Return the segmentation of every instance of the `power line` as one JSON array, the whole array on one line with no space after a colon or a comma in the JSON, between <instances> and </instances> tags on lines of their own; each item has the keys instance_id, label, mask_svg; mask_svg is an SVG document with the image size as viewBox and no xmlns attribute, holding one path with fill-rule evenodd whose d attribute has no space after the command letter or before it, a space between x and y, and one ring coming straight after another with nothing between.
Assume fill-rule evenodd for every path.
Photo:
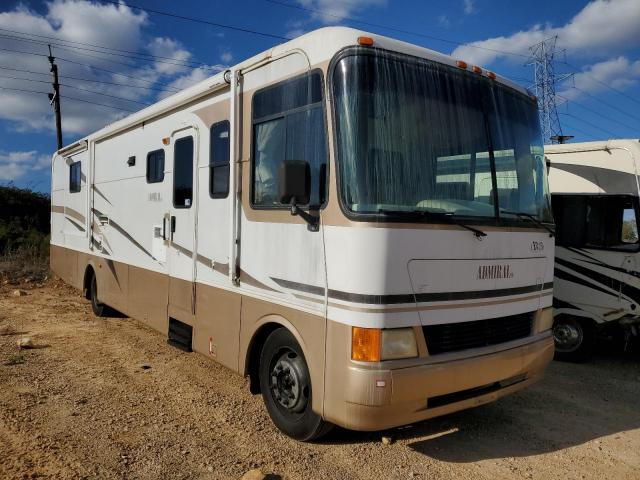
<instances>
[{"instance_id":1,"label":"power line","mask_svg":"<svg viewBox=\"0 0 640 480\"><path fill-rule=\"evenodd\" d=\"M1 90L7 90L23 92L28 93L34 93L47 95L51 92L44 92L31 90L16 88L1 86L0 87Z\"/></svg>"},{"instance_id":2,"label":"power line","mask_svg":"<svg viewBox=\"0 0 640 480\"><path fill-rule=\"evenodd\" d=\"M640 117L635 116L597 97L584 90L574 86L572 88L591 98L604 105L626 116L635 120L640 121Z\"/></svg>"},{"instance_id":3,"label":"power line","mask_svg":"<svg viewBox=\"0 0 640 480\"><path fill-rule=\"evenodd\" d=\"M164 92L169 91L178 92L181 90L170 87L162 88L148 87L126 84L104 81L75 77L71 76L61 75L60 78L70 80L82 81L101 84L117 86L121 86L129 88L134 88L147 90L154 91Z\"/></svg>"},{"instance_id":4,"label":"power line","mask_svg":"<svg viewBox=\"0 0 640 480\"><path fill-rule=\"evenodd\" d=\"M346 17L341 15L336 15L329 12L293 4L277 0L264 0L270 3L290 8L309 12L313 13L317 13L334 18L372 27L420 37L428 39L456 45L480 49L497 53L525 58L530 58L529 55L489 48L471 44L429 35L414 31L406 30L391 26L369 22L350 17Z\"/></svg>"},{"instance_id":5,"label":"power line","mask_svg":"<svg viewBox=\"0 0 640 480\"><path fill-rule=\"evenodd\" d=\"M585 110L611 122L616 123L628 129L630 127L626 124L611 117L604 115L600 112L588 107L581 103L575 100L565 99L565 103L571 103Z\"/></svg>"},{"instance_id":6,"label":"power line","mask_svg":"<svg viewBox=\"0 0 640 480\"><path fill-rule=\"evenodd\" d=\"M64 79L80 81L101 84L119 86L148 90L164 92L165 91L171 91L178 92L181 90L168 86L165 88L147 87L143 86L119 83L105 81L103 80L90 79L64 75L60 75L60 78ZM40 75L48 75L47 73L37 72L29 70L19 69L2 66L0 66L0 70L7 70Z\"/></svg>"},{"instance_id":7,"label":"power line","mask_svg":"<svg viewBox=\"0 0 640 480\"><path fill-rule=\"evenodd\" d=\"M146 53L119 49L88 43L70 40L62 39L58 37L54 37L35 34L34 33L24 32L0 28L0 31L4 31L17 34L24 35L28 35L34 37L43 38L53 40L62 41L62 42L94 47L117 52L126 53L137 55L146 56L154 59L158 59L177 60L172 57L168 57ZM206 65L205 63L198 61L192 63L195 63L202 65Z\"/></svg>"},{"instance_id":8,"label":"power line","mask_svg":"<svg viewBox=\"0 0 640 480\"><path fill-rule=\"evenodd\" d=\"M635 102L640 104L640 100L639 100L612 86L600 80L596 77L565 61L566 62L562 62L580 74L586 76L590 78L597 83L625 97Z\"/></svg>"},{"instance_id":9,"label":"power line","mask_svg":"<svg viewBox=\"0 0 640 480\"><path fill-rule=\"evenodd\" d=\"M135 100L113 95L95 91L75 86L62 83L60 85L68 88L72 88L78 90L90 93L104 96L120 100L125 101L136 103L144 106L148 106L151 104L144 102L142 102Z\"/></svg>"},{"instance_id":10,"label":"power line","mask_svg":"<svg viewBox=\"0 0 640 480\"><path fill-rule=\"evenodd\" d=\"M173 58L172 61L166 60L161 57L153 57L149 58L141 56L137 54L132 55L123 53L118 53L93 49L89 48L62 44L50 41L38 40L30 39L16 36L0 34L0 38L45 45L51 45L64 50L72 51L77 50L98 53L132 59L137 61L154 62L178 66L193 68L201 67L209 69L214 69L216 68L200 62L183 61ZM103 49L107 47L99 47Z\"/></svg>"},{"instance_id":11,"label":"power line","mask_svg":"<svg viewBox=\"0 0 640 480\"><path fill-rule=\"evenodd\" d=\"M580 133L586 137L593 140L597 140L597 138L591 134L588 133L581 129L570 124L565 121L566 122L563 122L565 126L569 128L569 130L575 131L579 133Z\"/></svg>"},{"instance_id":12,"label":"power line","mask_svg":"<svg viewBox=\"0 0 640 480\"><path fill-rule=\"evenodd\" d=\"M61 97L70 100L101 106L118 110L123 110L131 113L135 113L135 110L131 110L124 108L111 105L103 104L95 102L68 96L62 94ZM0 90L6 90L22 92L29 93L33 93L47 95L50 93L46 92L31 90L1 86L0 85Z\"/></svg>"},{"instance_id":13,"label":"power line","mask_svg":"<svg viewBox=\"0 0 640 480\"><path fill-rule=\"evenodd\" d=\"M48 57L48 55L36 53L34 52L28 52L17 50L4 48L0 47L0 51L6 51L14 53L18 53L32 55L44 57Z\"/></svg>"},{"instance_id":14,"label":"power line","mask_svg":"<svg viewBox=\"0 0 640 480\"><path fill-rule=\"evenodd\" d=\"M598 126L580 117L567 113L559 112L559 115L567 116L573 118L586 124L597 130L599 130L613 137L617 137L618 135L608 130Z\"/></svg>"},{"instance_id":15,"label":"power line","mask_svg":"<svg viewBox=\"0 0 640 480\"><path fill-rule=\"evenodd\" d=\"M179 90L166 83L155 81L147 80L130 75L129 75L89 64L76 61L65 58L59 57L55 57L59 60L65 62L88 67L92 69L109 73L129 78L138 81L144 82L152 85L155 84L166 86L172 88L177 91Z\"/></svg>"},{"instance_id":16,"label":"power line","mask_svg":"<svg viewBox=\"0 0 640 480\"><path fill-rule=\"evenodd\" d=\"M155 81L147 80L111 70L85 63L80 62L73 60L57 56L56 59L66 62L82 66L89 67L89 68L133 79L134 80L144 82L150 84L156 84L166 86L172 88L177 91L179 90L166 83ZM9 49L0 47L0 51L6 51L10 52L37 56L44 57L48 57L48 55L41 54L33 52L29 52L12 49ZM133 65L128 64L122 64L131 67Z\"/></svg>"},{"instance_id":17,"label":"power line","mask_svg":"<svg viewBox=\"0 0 640 480\"><path fill-rule=\"evenodd\" d=\"M138 6L130 4L125 4L118 1L106 0L101 0L101 3L106 3L113 4L151 13L194 22L208 25L231 30L258 35L265 37L281 40L291 40L291 38L274 34L259 31L237 26L219 23L207 20L185 16ZM84 0L88 2L90 0Z\"/></svg>"},{"instance_id":18,"label":"power line","mask_svg":"<svg viewBox=\"0 0 640 480\"><path fill-rule=\"evenodd\" d=\"M95 91L79 87L72 85L62 83L59 85L69 88L71 88L90 93L104 96L109 97L120 100L132 102L140 104L145 106L149 106L150 104L143 102L109 94ZM34 79L23 78L10 76L0 75L0 78L33 82L49 84L51 82L42 80Z\"/></svg>"},{"instance_id":19,"label":"power line","mask_svg":"<svg viewBox=\"0 0 640 480\"><path fill-rule=\"evenodd\" d=\"M43 80L31 79L16 77L10 76L0 75L0 78L10 79L15 80L19 80L33 82L49 84L51 83L48 81Z\"/></svg>"},{"instance_id":20,"label":"power line","mask_svg":"<svg viewBox=\"0 0 640 480\"><path fill-rule=\"evenodd\" d=\"M0 69L5 70L15 71L19 72L35 74L42 75L49 75L48 73L42 72L37 72L28 70L12 68L8 67L0 66Z\"/></svg>"},{"instance_id":21,"label":"power line","mask_svg":"<svg viewBox=\"0 0 640 480\"><path fill-rule=\"evenodd\" d=\"M74 97L66 96L67 95L63 95L60 97L70 100L86 103L109 108L117 110L121 110L126 111L130 113L135 113L136 111L137 110L132 110L125 108L117 106L99 103Z\"/></svg>"}]
</instances>

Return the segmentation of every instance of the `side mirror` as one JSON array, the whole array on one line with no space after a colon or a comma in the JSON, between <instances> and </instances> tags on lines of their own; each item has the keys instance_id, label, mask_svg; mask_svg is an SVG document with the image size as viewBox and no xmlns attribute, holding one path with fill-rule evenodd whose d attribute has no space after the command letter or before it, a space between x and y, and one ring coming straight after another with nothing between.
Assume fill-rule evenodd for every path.
<instances>
[{"instance_id":1,"label":"side mirror","mask_svg":"<svg viewBox=\"0 0 640 480\"><path fill-rule=\"evenodd\" d=\"M315 232L319 231L319 218L299 208L299 205L307 205L310 201L311 179L311 172L309 163L305 161L291 160L284 160L280 166L279 171L279 175L278 198L281 203L291 205L291 215L298 215L307 222L309 231Z\"/></svg>"},{"instance_id":2,"label":"side mirror","mask_svg":"<svg viewBox=\"0 0 640 480\"><path fill-rule=\"evenodd\" d=\"M309 163L305 161L293 160L284 160L280 166L279 171L279 183L278 196L280 203L294 206L308 204L310 200L310 180L311 176Z\"/></svg>"}]
</instances>

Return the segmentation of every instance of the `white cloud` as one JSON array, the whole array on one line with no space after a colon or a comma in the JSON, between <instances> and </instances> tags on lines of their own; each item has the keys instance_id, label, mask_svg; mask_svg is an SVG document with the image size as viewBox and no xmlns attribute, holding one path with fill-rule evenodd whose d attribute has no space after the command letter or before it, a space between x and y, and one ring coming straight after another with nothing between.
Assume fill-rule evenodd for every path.
<instances>
[{"instance_id":1,"label":"white cloud","mask_svg":"<svg viewBox=\"0 0 640 480\"><path fill-rule=\"evenodd\" d=\"M596 93L612 87L618 89L624 89L637 84L640 79L640 60L632 62L625 57L622 56L591 65L584 68L582 72L578 73L573 76L572 82L568 83L558 94L561 97L570 100L576 99L583 95L583 92L592 93Z\"/></svg>"},{"instance_id":2,"label":"white cloud","mask_svg":"<svg viewBox=\"0 0 640 480\"><path fill-rule=\"evenodd\" d=\"M172 39L163 37L156 37L148 44L148 49L151 54L161 57L168 57L155 62L154 67L155 71L161 74L168 75L185 72L189 68L182 65L175 65L179 62L183 63L189 61L192 55L189 51L185 50L181 43Z\"/></svg>"},{"instance_id":3,"label":"white cloud","mask_svg":"<svg viewBox=\"0 0 640 480\"><path fill-rule=\"evenodd\" d=\"M178 40L167 37L151 37L143 31L148 24L147 15L132 10L126 6L74 0L53 0L44 4L44 12L33 11L21 4L11 10L0 12L0 28L53 37L57 39L167 57L176 60L160 61L133 61L119 56L53 46L61 77L63 133L67 142L103 127L129 113L124 110L137 110L144 107L137 103L87 92L87 90L145 103L153 103L161 92L147 87L165 88L158 83L170 82L191 74L191 67L171 63L193 62L192 54ZM19 77L24 80L0 79L0 119L9 120L11 129L19 132L40 131L54 132L55 128L51 107L45 94L2 90L3 87L43 92L52 91L48 83L30 82L23 79L51 81L46 57L0 51L0 66L44 73L39 75L0 69L0 75ZM42 54L47 53L47 45L14 40L4 40L2 48ZM21 169L13 162L9 163L5 161L3 171L17 174ZM67 78L73 77L129 85L133 87L97 83ZM69 97L118 107L114 109L74 100ZM89 67L89 64L98 68L124 73L125 77ZM74 44L81 47L96 50L101 48Z\"/></svg>"},{"instance_id":4,"label":"white cloud","mask_svg":"<svg viewBox=\"0 0 640 480\"><path fill-rule=\"evenodd\" d=\"M136 13L125 5L103 4L71 0L55 0L47 4L48 10L46 17L52 27L56 32L56 36L69 40L100 45L106 45L113 48L127 49L132 45L139 45L141 36L141 28L147 20L147 16L145 12Z\"/></svg>"},{"instance_id":5,"label":"white cloud","mask_svg":"<svg viewBox=\"0 0 640 480\"><path fill-rule=\"evenodd\" d=\"M463 0L463 6L464 12L467 16L476 12L475 0Z\"/></svg>"},{"instance_id":6,"label":"white cloud","mask_svg":"<svg viewBox=\"0 0 640 480\"><path fill-rule=\"evenodd\" d=\"M443 15L445 14L438 16L437 20L439 25L445 28L449 28L451 24L450 20L447 15Z\"/></svg>"},{"instance_id":7,"label":"white cloud","mask_svg":"<svg viewBox=\"0 0 640 480\"><path fill-rule=\"evenodd\" d=\"M217 65L210 68L202 67L198 67L193 69L188 73L181 76L174 80L169 84L171 88L182 90L190 87L214 75L215 70L222 70L221 66ZM175 92L168 91L160 93L160 98L165 98L173 94Z\"/></svg>"},{"instance_id":8,"label":"white cloud","mask_svg":"<svg viewBox=\"0 0 640 480\"><path fill-rule=\"evenodd\" d=\"M387 0L297 0L299 4L306 8L317 10L318 12L311 15L313 19L325 24L334 24L340 22L354 13L372 7L381 7L387 5Z\"/></svg>"},{"instance_id":9,"label":"white cloud","mask_svg":"<svg viewBox=\"0 0 640 480\"><path fill-rule=\"evenodd\" d=\"M229 64L232 62L233 58L233 54L229 51L224 51L220 56L221 61L225 63L225 64Z\"/></svg>"},{"instance_id":10,"label":"white cloud","mask_svg":"<svg viewBox=\"0 0 640 480\"><path fill-rule=\"evenodd\" d=\"M457 47L451 55L476 64L486 65L506 55L492 50L512 52L527 55L531 46L545 39L558 35L558 48L566 48L571 55L588 55L609 56L612 50L625 50L640 46L640 0L592 0L565 25L556 27L549 25L535 25L529 29L520 31L507 36L496 37Z\"/></svg>"},{"instance_id":11,"label":"white cloud","mask_svg":"<svg viewBox=\"0 0 640 480\"><path fill-rule=\"evenodd\" d=\"M50 165L50 156L39 154L36 150L30 151L20 151L4 152L0 151L0 181L16 180L22 177L30 171L47 169Z\"/></svg>"}]
</instances>

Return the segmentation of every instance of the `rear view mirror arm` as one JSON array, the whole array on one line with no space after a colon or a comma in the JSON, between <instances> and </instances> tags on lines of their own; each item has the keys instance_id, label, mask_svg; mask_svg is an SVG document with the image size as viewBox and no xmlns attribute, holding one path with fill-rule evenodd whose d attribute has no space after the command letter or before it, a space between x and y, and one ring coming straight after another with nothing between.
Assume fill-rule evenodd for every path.
<instances>
[{"instance_id":1,"label":"rear view mirror arm","mask_svg":"<svg viewBox=\"0 0 640 480\"><path fill-rule=\"evenodd\" d=\"M299 215L302 219L306 221L308 225L308 230L312 232L319 232L319 218L307 212L302 209L296 204L292 202L291 207L291 215L296 216L294 215Z\"/></svg>"}]
</instances>

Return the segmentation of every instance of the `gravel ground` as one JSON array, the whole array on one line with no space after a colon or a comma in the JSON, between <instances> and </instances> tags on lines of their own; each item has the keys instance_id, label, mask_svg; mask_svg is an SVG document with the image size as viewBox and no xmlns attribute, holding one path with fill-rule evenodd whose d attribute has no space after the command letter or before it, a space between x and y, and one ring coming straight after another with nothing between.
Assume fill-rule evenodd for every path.
<instances>
[{"instance_id":1,"label":"gravel ground","mask_svg":"<svg viewBox=\"0 0 640 480\"><path fill-rule=\"evenodd\" d=\"M619 355L601 354L590 363L578 365L553 362L544 381L529 389L491 404L404 428L375 433L360 433L336 429L321 443L301 444L282 436L270 422L259 396L251 396L244 379L199 355L183 353L167 345L165 337L138 322L125 318L96 319L79 293L53 280L42 286L35 285L22 296L13 296L14 285L0 286L0 478L168 478L237 479L250 469L259 468L272 479L381 479L436 478L487 479L514 478L567 479L640 478L640 360ZM17 350L16 343L20 337L31 337L35 349ZM388 446L381 441L383 435L394 439Z\"/></svg>"}]
</instances>

